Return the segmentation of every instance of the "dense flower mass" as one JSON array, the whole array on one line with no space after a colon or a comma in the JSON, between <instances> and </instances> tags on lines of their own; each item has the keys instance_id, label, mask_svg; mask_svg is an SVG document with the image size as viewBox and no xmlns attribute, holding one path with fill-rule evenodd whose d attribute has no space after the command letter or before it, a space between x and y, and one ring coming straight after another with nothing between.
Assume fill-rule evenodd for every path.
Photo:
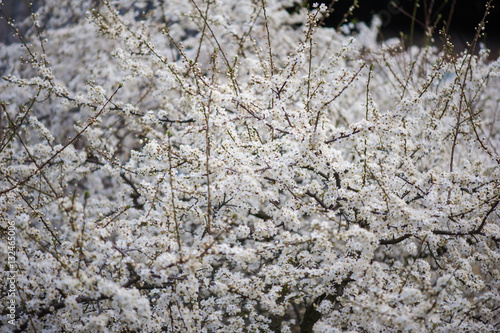
<instances>
[{"instance_id":1,"label":"dense flower mass","mask_svg":"<svg viewBox=\"0 0 500 333\"><path fill-rule=\"evenodd\" d=\"M29 32L19 35L19 43L0 46L0 218L1 316L0 331L63 332L487 332L500 330L500 136L499 115L500 67L478 43L484 21L468 51L457 54L448 42L442 50L433 46L405 47L398 41L377 42L377 22L326 29L320 23L331 10L323 5L296 11L295 0L168 0L48 0L24 22L9 22L15 34L22 24Z\"/></svg>"}]
</instances>

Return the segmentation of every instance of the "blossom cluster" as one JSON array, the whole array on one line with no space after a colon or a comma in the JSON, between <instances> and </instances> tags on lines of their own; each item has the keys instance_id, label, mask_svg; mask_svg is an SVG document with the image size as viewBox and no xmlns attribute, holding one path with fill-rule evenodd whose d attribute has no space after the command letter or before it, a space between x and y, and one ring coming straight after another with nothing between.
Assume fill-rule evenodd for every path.
<instances>
[{"instance_id":1,"label":"blossom cluster","mask_svg":"<svg viewBox=\"0 0 500 333\"><path fill-rule=\"evenodd\" d=\"M145 332L357 332L496 331L500 324L500 128L498 121L500 78L500 61L490 59L488 51L476 45L482 31L468 50L457 54L448 41L442 49L429 45L405 48L399 40L377 41L378 22L334 29L320 25L332 9L323 5L297 11L293 0L190 1L170 0L49 0L23 24L30 27L17 44L0 46L0 272L4 281L8 274L9 229L15 224L16 270L16 321L11 324L7 304L2 304L0 331ZM9 284L0 285L1 298L8 294ZM8 21L15 34L17 23Z\"/></svg>"}]
</instances>

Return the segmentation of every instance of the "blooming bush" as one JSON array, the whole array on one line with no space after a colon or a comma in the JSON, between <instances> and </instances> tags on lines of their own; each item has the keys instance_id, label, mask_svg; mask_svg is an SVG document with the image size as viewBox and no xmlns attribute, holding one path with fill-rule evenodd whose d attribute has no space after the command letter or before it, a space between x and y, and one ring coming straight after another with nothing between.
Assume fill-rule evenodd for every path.
<instances>
[{"instance_id":1,"label":"blooming bush","mask_svg":"<svg viewBox=\"0 0 500 333\"><path fill-rule=\"evenodd\" d=\"M500 279L500 192L499 61L488 60L488 51L476 46L484 20L469 50L457 55L448 42L442 50L432 46L404 48L398 41L377 42L377 20L371 25L345 25L338 30L321 27L321 20L332 10L323 5L293 12L294 0L189 1L137 0L109 1L47 0L25 23L29 33L19 36L20 43L1 47L0 120L0 254L3 278L15 272L15 292L10 294L8 282L2 283L2 331L93 332L359 332L495 331L499 329Z\"/></svg>"}]
</instances>

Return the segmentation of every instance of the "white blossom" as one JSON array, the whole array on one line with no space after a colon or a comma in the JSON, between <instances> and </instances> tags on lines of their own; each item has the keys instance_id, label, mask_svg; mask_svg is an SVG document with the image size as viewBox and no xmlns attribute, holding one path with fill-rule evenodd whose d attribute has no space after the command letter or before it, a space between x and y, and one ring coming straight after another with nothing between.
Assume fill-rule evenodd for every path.
<instances>
[{"instance_id":1,"label":"white blossom","mask_svg":"<svg viewBox=\"0 0 500 333\"><path fill-rule=\"evenodd\" d=\"M2 78L0 85L0 259L4 281L15 271L15 292L4 282L1 295L17 305L14 324L5 310L1 315L1 331L150 332L438 332L488 332L498 330L500 295L499 143L498 118L499 63L485 51L460 53L431 46L404 48L399 39L378 43L379 18L370 25L349 23L337 30L320 26L321 19L330 10L323 4L315 4L312 10L291 11L294 1L178 1L105 1L47 0L23 24L28 28L23 42L0 46Z\"/></svg>"}]
</instances>

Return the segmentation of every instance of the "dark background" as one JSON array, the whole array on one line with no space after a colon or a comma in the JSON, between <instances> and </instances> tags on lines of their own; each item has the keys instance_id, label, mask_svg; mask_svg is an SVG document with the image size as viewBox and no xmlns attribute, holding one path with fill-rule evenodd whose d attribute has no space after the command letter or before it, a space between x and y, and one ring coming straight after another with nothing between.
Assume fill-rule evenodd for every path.
<instances>
[{"instance_id":1,"label":"dark background","mask_svg":"<svg viewBox=\"0 0 500 333\"><path fill-rule=\"evenodd\" d=\"M431 26L435 24L434 35L436 42L439 43L439 32L447 23L449 28L448 32L457 51L463 50L466 46L466 42L471 42L474 38L476 28L484 16L487 1L483 0L419 0L415 18L413 42L417 44L422 42L424 35L426 23ZM354 11L348 21L363 21L369 24L374 15L378 15L382 22L380 40L398 36L402 33L409 37L416 0L358 0L359 6ZM486 32L482 40L488 47L498 54L498 50L500 46L500 0L493 0L491 5L498 7L490 9L490 13L487 17ZM325 22L325 26L337 27L342 18L352 4L354 0L339 0L334 6L334 12ZM312 6L314 2L324 3L328 6L332 1L319 1L309 0L307 5Z\"/></svg>"},{"instance_id":2,"label":"dark background","mask_svg":"<svg viewBox=\"0 0 500 333\"><path fill-rule=\"evenodd\" d=\"M2 12L0 12L0 43L10 44L19 40L12 35L13 30L7 23L4 15L14 19L17 23L31 14L25 0L4 0L3 4L0 8Z\"/></svg>"}]
</instances>

